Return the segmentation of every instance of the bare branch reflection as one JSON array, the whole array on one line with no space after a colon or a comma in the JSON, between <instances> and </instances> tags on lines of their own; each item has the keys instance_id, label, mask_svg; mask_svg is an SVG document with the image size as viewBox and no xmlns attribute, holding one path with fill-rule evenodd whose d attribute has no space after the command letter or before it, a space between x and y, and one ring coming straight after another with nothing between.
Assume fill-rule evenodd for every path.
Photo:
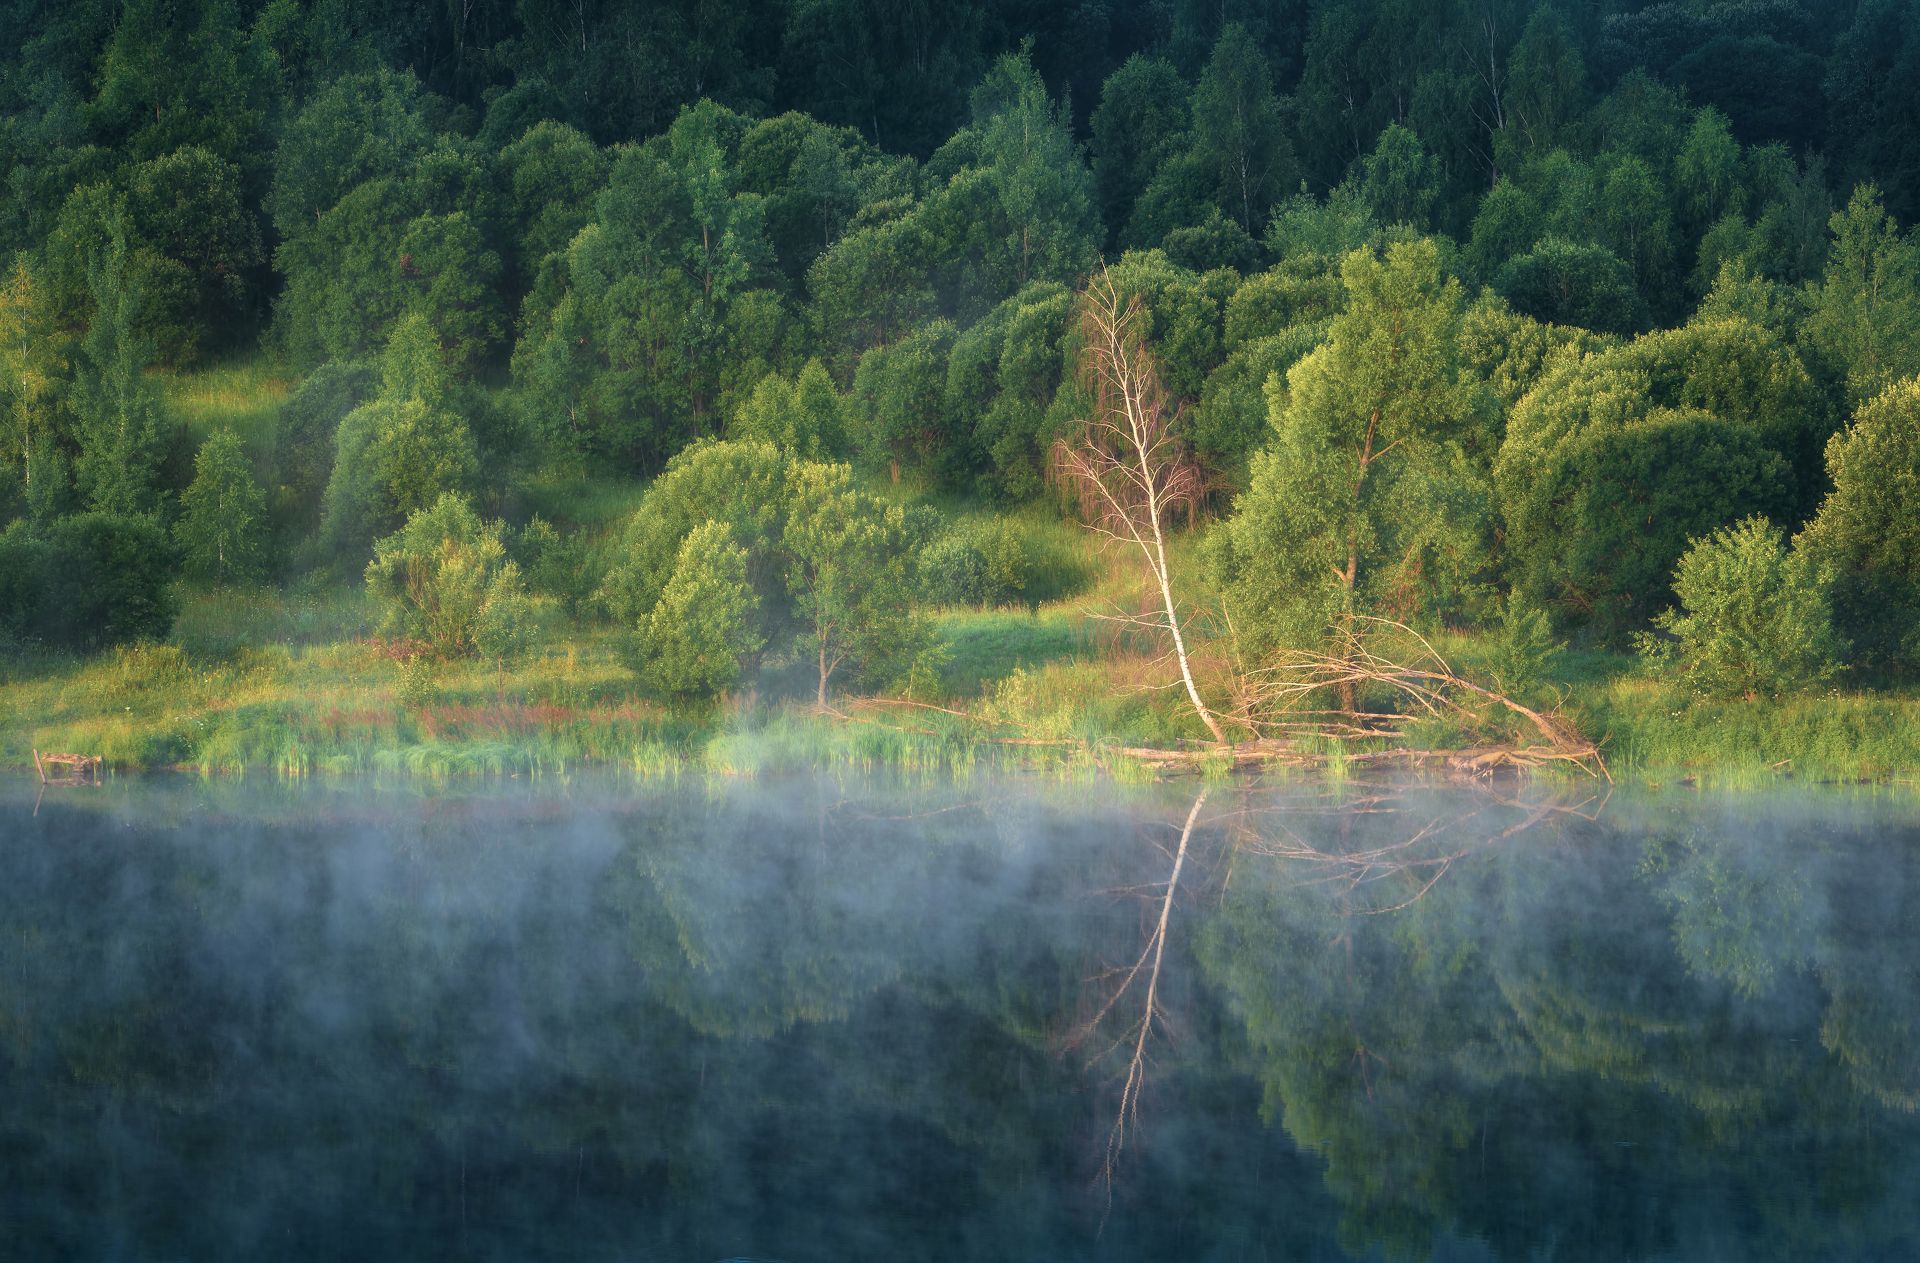
<instances>
[{"instance_id":1,"label":"bare branch reflection","mask_svg":"<svg viewBox=\"0 0 1920 1263\"><path fill-rule=\"evenodd\" d=\"M1401 913L1427 897L1455 867L1553 820L1596 821L1611 792L1610 786L1574 797L1534 782L1507 784L1491 777L1453 783L1443 795L1431 783L1409 780L1313 787L1245 785L1200 789L1187 811L1172 849L1153 841L1169 864L1164 880L1107 887L1101 896L1145 899L1144 938L1129 960L1087 979L1095 989L1091 1015L1074 1027L1064 1047L1085 1054L1090 1068L1119 1057L1119 1098L1101 1148L1096 1177L1109 1208L1123 1157L1139 1133L1155 1038L1172 1028L1163 979L1170 966L1169 946L1177 898L1205 889L1207 866L1198 864L1196 837L1201 829L1218 829L1224 862L1213 866L1222 897L1238 866L1250 863L1284 866L1287 887L1332 887L1343 918ZM1209 798L1226 798L1230 805L1207 815Z\"/></svg>"}]
</instances>

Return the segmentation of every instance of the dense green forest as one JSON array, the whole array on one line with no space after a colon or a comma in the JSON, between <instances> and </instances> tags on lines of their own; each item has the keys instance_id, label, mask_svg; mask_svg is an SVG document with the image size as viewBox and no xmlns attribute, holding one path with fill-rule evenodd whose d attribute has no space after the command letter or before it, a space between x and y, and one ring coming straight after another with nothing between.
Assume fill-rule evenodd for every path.
<instances>
[{"instance_id":1,"label":"dense green forest","mask_svg":"<svg viewBox=\"0 0 1920 1263\"><path fill-rule=\"evenodd\" d=\"M1904 0L1534 3L1529 0L1013 0L364 3L360 0L7 0L0 116L0 622L8 756L63 738L136 762L302 763L323 747L464 733L484 700L505 737L593 727L615 734L567 750L623 758L692 709L863 694L919 698L1055 735L1238 739L1290 730L1298 715L1367 716L1408 706L1405 683L1341 668L1440 653L1487 689L1609 729L1630 709L1766 731L1737 707L1825 707L1861 770L1890 770L1857 748L1917 718L1904 708L1920 661L1920 236L1920 8Z\"/></svg>"}]
</instances>

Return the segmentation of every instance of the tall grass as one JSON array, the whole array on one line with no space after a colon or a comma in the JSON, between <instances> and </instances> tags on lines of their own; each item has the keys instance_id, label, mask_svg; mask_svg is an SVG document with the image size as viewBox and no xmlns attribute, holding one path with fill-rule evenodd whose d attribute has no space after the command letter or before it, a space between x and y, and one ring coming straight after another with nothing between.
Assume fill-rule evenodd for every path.
<instances>
[{"instance_id":1,"label":"tall grass","mask_svg":"<svg viewBox=\"0 0 1920 1263\"><path fill-rule=\"evenodd\" d=\"M238 433L256 455L265 455L272 448L276 419L291 387L291 378L283 366L266 354L258 354L196 370L159 377L163 397L170 412L186 427L196 446L215 428L229 428Z\"/></svg>"}]
</instances>

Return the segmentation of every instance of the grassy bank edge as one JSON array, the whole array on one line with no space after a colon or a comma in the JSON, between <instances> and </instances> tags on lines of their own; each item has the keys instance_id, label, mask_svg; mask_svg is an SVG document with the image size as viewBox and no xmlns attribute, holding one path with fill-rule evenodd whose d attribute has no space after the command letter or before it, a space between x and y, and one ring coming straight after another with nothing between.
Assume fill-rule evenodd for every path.
<instances>
[{"instance_id":1,"label":"grassy bank edge","mask_svg":"<svg viewBox=\"0 0 1920 1263\"><path fill-rule=\"evenodd\" d=\"M745 776L824 767L965 775L982 768L1069 778L1149 779L1164 772L1129 750L1195 748L1200 734L1162 694L1122 683L1133 664L1109 659L1042 618L1026 618L1036 662L1008 650L992 663L965 661L959 671L982 689L960 703L967 713L844 702L838 714L821 714L805 703L740 697L706 710L676 709L641 697L607 643L568 643L511 670L471 663L432 668L384 659L369 642L255 648L206 664L169 645L140 647L81 662L20 664L0 678L0 764L30 769L33 748L100 754L114 771L178 769L209 776L548 777L587 767L624 768L641 778L701 774ZM1837 692L1779 699L1709 703L1660 680L1618 673L1559 686L1564 712L1599 742L1613 776L1641 783L1749 788L1787 782L1920 786L1920 696ZM1381 747L1325 743L1298 747L1319 769L1338 776L1380 756ZM1423 736L1436 752L1464 743L1466 736L1441 730ZM1233 759L1198 759L1188 771L1224 777ZM1574 769L1540 769L1535 775L1582 775Z\"/></svg>"}]
</instances>

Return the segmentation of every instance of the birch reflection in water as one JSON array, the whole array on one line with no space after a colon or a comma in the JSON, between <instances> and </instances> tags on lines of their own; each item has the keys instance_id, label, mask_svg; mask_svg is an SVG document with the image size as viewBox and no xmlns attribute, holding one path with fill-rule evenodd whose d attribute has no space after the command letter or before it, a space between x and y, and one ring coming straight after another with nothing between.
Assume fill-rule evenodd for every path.
<instances>
[{"instance_id":1,"label":"birch reflection in water","mask_svg":"<svg viewBox=\"0 0 1920 1263\"><path fill-rule=\"evenodd\" d=\"M1920 1258L1920 920L1920 811L1910 801L1830 795L1581 794L1590 781L1469 786L1376 782L1138 786L822 777L396 791L350 786L125 781L33 806L30 785L0 799L0 1252L23 1257L1031 1259L1462 1258Z\"/></svg>"},{"instance_id":2,"label":"birch reflection in water","mask_svg":"<svg viewBox=\"0 0 1920 1263\"><path fill-rule=\"evenodd\" d=\"M1551 790L1479 777L1453 785L1442 795L1423 782L1344 783L1328 790L1296 785L1274 788L1251 784L1199 789L1182 821L1145 829L1145 838L1164 854L1168 867L1165 880L1106 893L1141 901L1144 939L1131 961L1107 966L1089 980L1098 995L1092 1013L1074 1027L1065 1044L1097 1069L1109 1067L1120 1091L1098 1165L1098 1179L1109 1201L1129 1139L1138 1130L1155 1035L1165 1035L1173 1024L1160 988L1176 906L1184 893L1190 901L1208 897L1207 883L1216 880L1222 894L1239 864L1270 864L1284 870L1283 882L1300 887L1331 886L1343 916L1389 914L1407 909L1435 888L1454 863L1557 820L1597 821L1612 788ZM1198 831L1220 835L1214 873L1188 878ZM1158 840L1167 827L1178 832L1172 847ZM1355 1054L1364 1069L1367 1053L1362 1045ZM1204 812L1211 797L1217 810Z\"/></svg>"}]
</instances>

